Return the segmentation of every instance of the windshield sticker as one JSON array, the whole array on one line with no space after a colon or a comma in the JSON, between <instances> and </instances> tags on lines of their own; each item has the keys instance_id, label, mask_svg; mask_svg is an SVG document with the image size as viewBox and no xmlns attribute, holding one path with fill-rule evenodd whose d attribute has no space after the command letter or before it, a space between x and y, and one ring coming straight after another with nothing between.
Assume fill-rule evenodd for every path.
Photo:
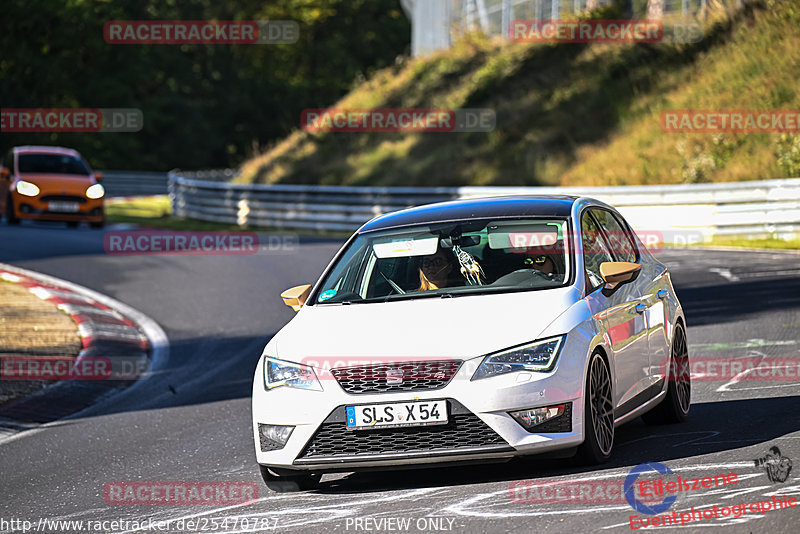
<instances>
[{"instance_id":1,"label":"windshield sticker","mask_svg":"<svg viewBox=\"0 0 800 534\"><path fill-rule=\"evenodd\" d=\"M331 298L335 296L337 292L335 289L331 289L325 291L321 293L319 297L319 301L323 301Z\"/></svg>"},{"instance_id":2,"label":"windshield sticker","mask_svg":"<svg viewBox=\"0 0 800 534\"><path fill-rule=\"evenodd\" d=\"M436 253L438 244L438 237L429 237L431 238L413 239L406 239L394 240L382 243L374 242L373 249L377 258L388 258L431 255Z\"/></svg>"}]
</instances>

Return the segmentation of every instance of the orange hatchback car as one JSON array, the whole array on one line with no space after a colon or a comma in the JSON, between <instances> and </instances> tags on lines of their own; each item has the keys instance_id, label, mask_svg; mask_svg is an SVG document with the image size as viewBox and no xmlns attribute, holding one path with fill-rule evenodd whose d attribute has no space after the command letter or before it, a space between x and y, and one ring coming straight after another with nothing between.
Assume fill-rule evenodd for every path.
<instances>
[{"instance_id":1,"label":"orange hatchback car","mask_svg":"<svg viewBox=\"0 0 800 534\"><path fill-rule=\"evenodd\" d=\"M3 160L3 166L0 170L0 213L4 213L8 224L18 224L21 219L63 221L72 227L85 220L93 227L102 227L105 221L104 202L105 191L100 183L101 175L93 172L82 156L75 150L59 147L24 146L12 148Z\"/></svg>"}]
</instances>

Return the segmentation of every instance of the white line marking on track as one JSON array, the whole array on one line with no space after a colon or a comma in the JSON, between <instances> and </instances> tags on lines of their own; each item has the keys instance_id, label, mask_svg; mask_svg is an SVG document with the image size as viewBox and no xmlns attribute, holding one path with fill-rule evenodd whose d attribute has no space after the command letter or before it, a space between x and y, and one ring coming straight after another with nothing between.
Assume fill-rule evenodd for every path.
<instances>
[{"instance_id":1,"label":"white line marking on track","mask_svg":"<svg viewBox=\"0 0 800 534\"><path fill-rule=\"evenodd\" d=\"M587 508L576 506L561 510L553 510L549 504L547 509L531 509L511 512L508 509L509 502L489 502L484 504L480 502L499 496L508 495L509 490L506 488L502 490L483 493L476 495L450 505L440 510L439 513L451 513L457 515L489 519L499 519L517 517L553 516L569 514L597 512L604 512L630 509L629 505L622 505L604 506ZM700 471L741 467L753 468L753 462L731 462L733 463L710 464L702 464L670 468L677 474L684 471ZM589 474L593 480L608 479L624 479L628 473L629 469L600 474ZM492 511L487 508L502 505L502 511ZM553 482L558 479L554 478L547 480ZM530 481L535 483L537 478ZM581 476L579 473L572 476ZM564 478L566 482L570 478Z\"/></svg>"},{"instance_id":2,"label":"white line marking on track","mask_svg":"<svg viewBox=\"0 0 800 534\"><path fill-rule=\"evenodd\" d=\"M740 280L738 276L733 274L729 269L721 268L710 268L709 271L713 273L717 274L724 278L730 282L736 282Z\"/></svg>"},{"instance_id":3,"label":"white line marking on track","mask_svg":"<svg viewBox=\"0 0 800 534\"><path fill-rule=\"evenodd\" d=\"M249 503L210 509L205 511L191 514L184 514L173 517L164 517L159 520L174 523L182 520L187 521L217 514L228 518L229 522L238 519L242 520L269 519L279 519L277 527L284 529L288 527L300 527L339 520L359 514L363 515L363 511L360 507L383 502L414 500L424 495L430 495L441 490L441 488L421 488L412 490L390 493L380 496L371 494L360 500L349 501L352 495L302 494L270 494ZM241 510L241 514L229 515L223 513L259 503L271 504L277 501L290 501L293 506L288 508L252 511ZM240 530L229 529L223 531L229 534L264 531L256 524L253 529L247 528ZM129 534L138 531L134 530L125 530L116 534ZM342 498L344 503L338 502L337 496Z\"/></svg>"},{"instance_id":4,"label":"white line marking on track","mask_svg":"<svg viewBox=\"0 0 800 534\"><path fill-rule=\"evenodd\" d=\"M710 430L708 431L698 431L674 433L653 434L622 443L619 444L620 447L641 441L672 436L687 436L691 434L701 434L707 437L716 437L722 433L719 431ZM673 447L676 447L704 440L704 437L699 437L675 444Z\"/></svg>"},{"instance_id":5,"label":"white line marking on track","mask_svg":"<svg viewBox=\"0 0 800 534\"><path fill-rule=\"evenodd\" d=\"M761 364L767 362L769 358L765 353L753 350L748 352L748 356L752 355L762 357L756 366L744 370L731 378L731 380L720 386L714 391L719 392L726 392L743 391L763 389L770 389L790 387L796 387L799 385L795 382L790 382L785 384L762 386L746 387L734 389L729 388L738 383L747 375L757 370ZM785 361L776 365L772 365L767 368L771 369L779 369L785 365Z\"/></svg>"}]
</instances>

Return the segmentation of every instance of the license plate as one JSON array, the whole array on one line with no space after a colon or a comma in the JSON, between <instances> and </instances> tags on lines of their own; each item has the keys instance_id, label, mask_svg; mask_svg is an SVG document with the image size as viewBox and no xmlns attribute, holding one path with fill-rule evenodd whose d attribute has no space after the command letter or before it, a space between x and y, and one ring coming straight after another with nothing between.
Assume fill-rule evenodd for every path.
<instances>
[{"instance_id":1,"label":"license plate","mask_svg":"<svg viewBox=\"0 0 800 534\"><path fill-rule=\"evenodd\" d=\"M60 202L49 202L48 207L49 211L60 212L66 212L73 213L79 211L79 204L72 202Z\"/></svg>"},{"instance_id":2,"label":"license plate","mask_svg":"<svg viewBox=\"0 0 800 534\"><path fill-rule=\"evenodd\" d=\"M446 424L448 420L447 409L447 404L445 400L438 400L434 401L421 401L383 404L346 406L346 426L348 430L354 430L410 426L421 426Z\"/></svg>"}]
</instances>

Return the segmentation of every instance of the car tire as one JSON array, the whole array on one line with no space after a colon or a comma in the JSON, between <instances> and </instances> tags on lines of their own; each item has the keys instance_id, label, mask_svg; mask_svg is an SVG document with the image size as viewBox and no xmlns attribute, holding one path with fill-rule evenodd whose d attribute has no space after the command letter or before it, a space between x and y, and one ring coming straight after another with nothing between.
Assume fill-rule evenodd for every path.
<instances>
[{"instance_id":1,"label":"car tire","mask_svg":"<svg viewBox=\"0 0 800 534\"><path fill-rule=\"evenodd\" d=\"M655 425L679 423L685 421L690 410L691 394L691 380L688 351L685 332L681 324L677 324L672 345L667 393L665 397L659 405L643 415L642 419L646 424Z\"/></svg>"},{"instance_id":2,"label":"car tire","mask_svg":"<svg viewBox=\"0 0 800 534\"><path fill-rule=\"evenodd\" d=\"M76 228L79 226L79 222L77 221L69 221L65 224L70 228Z\"/></svg>"},{"instance_id":3,"label":"car tire","mask_svg":"<svg viewBox=\"0 0 800 534\"><path fill-rule=\"evenodd\" d=\"M613 391L609 366L601 353L595 352L590 359L584 396L584 426L585 440L578 450L577 459L582 465L596 465L606 462L611 456L614 438L614 414Z\"/></svg>"},{"instance_id":4,"label":"car tire","mask_svg":"<svg viewBox=\"0 0 800 534\"><path fill-rule=\"evenodd\" d=\"M318 485L322 475L313 473L294 475L278 475L265 466L259 465L262 478L269 489L275 492L295 492L315 489Z\"/></svg>"},{"instance_id":5,"label":"car tire","mask_svg":"<svg viewBox=\"0 0 800 534\"><path fill-rule=\"evenodd\" d=\"M6 211L5 215L7 224L12 225L17 225L20 223L20 219L16 216L14 208L13 201L11 195L9 195L6 202Z\"/></svg>"},{"instance_id":6,"label":"car tire","mask_svg":"<svg viewBox=\"0 0 800 534\"><path fill-rule=\"evenodd\" d=\"M105 225L105 221L103 218L103 220L95 222L90 222L89 224L91 228L97 228L95 229L103 228Z\"/></svg>"}]
</instances>

